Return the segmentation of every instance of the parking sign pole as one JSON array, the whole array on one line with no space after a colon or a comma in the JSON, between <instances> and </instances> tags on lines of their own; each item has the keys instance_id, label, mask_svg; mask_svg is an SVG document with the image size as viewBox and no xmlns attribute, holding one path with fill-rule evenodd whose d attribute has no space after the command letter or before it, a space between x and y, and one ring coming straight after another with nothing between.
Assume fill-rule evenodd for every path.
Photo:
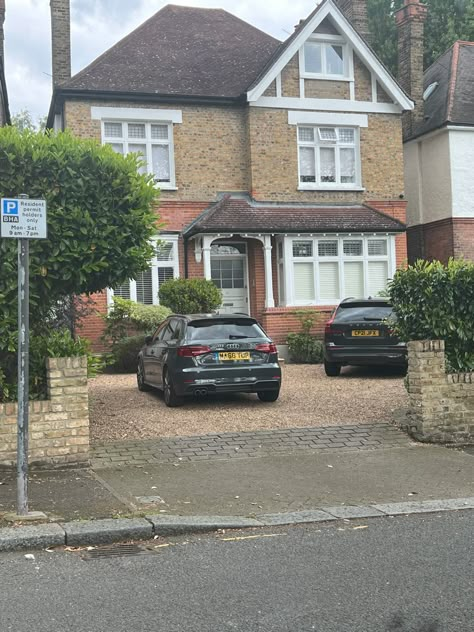
<instances>
[{"instance_id":1,"label":"parking sign pole","mask_svg":"<svg viewBox=\"0 0 474 632\"><path fill-rule=\"evenodd\" d=\"M21 516L28 516L28 449L29 415L29 240L23 238L18 240L18 419L17 442L17 513ZM20 195L18 199L28 199L28 195Z\"/></svg>"}]
</instances>

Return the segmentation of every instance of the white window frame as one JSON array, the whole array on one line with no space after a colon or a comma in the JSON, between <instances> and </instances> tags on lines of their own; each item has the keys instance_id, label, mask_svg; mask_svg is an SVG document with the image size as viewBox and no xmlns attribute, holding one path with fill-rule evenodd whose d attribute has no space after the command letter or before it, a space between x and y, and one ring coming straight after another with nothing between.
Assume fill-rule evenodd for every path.
<instances>
[{"instance_id":1,"label":"white window frame","mask_svg":"<svg viewBox=\"0 0 474 632\"><path fill-rule=\"evenodd\" d=\"M277 237L277 244L282 242L283 252L283 258L278 262L283 264L283 268L285 300L278 299L280 306L296 307L305 306L331 306L339 304L345 297L344 263L349 262L362 262L364 274L364 297L368 297L369 278L368 278L369 262L387 262L388 279L392 278L396 270L395 247L395 236L388 234L337 234L302 235L283 236ZM312 263L314 272L314 300L295 300L294 263ZM339 295L333 299L320 299L319 263L338 262ZM344 255L343 244L344 240L363 240L363 254L359 256ZM319 256L318 247L318 241L338 241L338 256ZM293 242L308 241L312 242L312 257L294 257L293 252ZM368 255L368 240L383 240L387 242L386 255Z\"/></svg>"},{"instance_id":2,"label":"white window frame","mask_svg":"<svg viewBox=\"0 0 474 632\"><path fill-rule=\"evenodd\" d=\"M158 295L159 289L159 279L158 270L161 268L173 268L173 278L179 278L179 260L178 235L172 235L160 234L157 238L153 240L153 244L156 250L158 242L172 243L172 259L165 261L159 261L156 255L152 258L150 266L152 273L152 295L153 305L159 305L159 299ZM130 289L130 300L137 302L137 285L135 279L129 279ZM108 288L107 293L107 299L108 307L113 306L113 300L114 292L113 288Z\"/></svg>"},{"instance_id":3,"label":"white window frame","mask_svg":"<svg viewBox=\"0 0 474 632\"><path fill-rule=\"evenodd\" d=\"M300 74L301 78L310 79L328 80L333 81L351 81L350 72L350 62L349 64L350 51L346 41L342 36L325 34L313 34L305 43L300 50L301 59ZM342 59L343 67L343 72L340 74L332 74L327 72L327 64L326 49L331 46L341 46L343 55ZM322 73L317 73L306 71L306 45L317 44L321 45L321 59Z\"/></svg>"},{"instance_id":4,"label":"white window frame","mask_svg":"<svg viewBox=\"0 0 474 632\"><path fill-rule=\"evenodd\" d=\"M352 125L315 125L302 123L297 125L296 132L298 163L298 190L348 190L355 191L362 190L361 156L360 147L360 128ZM335 147L336 178L336 182L332 183L325 182L321 182L320 167L320 149L326 147ZM340 149L349 148L354 149L355 159L355 181L352 183L340 183L340 176L341 171L340 162ZM314 152L315 168L315 183L301 181L301 169L300 148L303 147L312 148ZM320 139L319 130L322 128L332 128L336 130L345 129L350 129L354 131L354 143L345 143L338 140L335 142L324 141ZM299 134L300 128L309 128L313 129L314 141L301 141Z\"/></svg>"}]
</instances>

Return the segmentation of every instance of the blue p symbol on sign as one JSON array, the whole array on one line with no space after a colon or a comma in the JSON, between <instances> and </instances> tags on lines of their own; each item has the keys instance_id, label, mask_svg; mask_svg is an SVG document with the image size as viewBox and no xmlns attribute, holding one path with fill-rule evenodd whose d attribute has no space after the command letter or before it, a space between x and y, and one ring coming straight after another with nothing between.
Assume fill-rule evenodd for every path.
<instances>
[{"instance_id":1,"label":"blue p symbol on sign","mask_svg":"<svg viewBox=\"0 0 474 632\"><path fill-rule=\"evenodd\" d=\"M19 204L17 200L10 200L7 199L3 200L3 214L6 215L19 215Z\"/></svg>"}]
</instances>

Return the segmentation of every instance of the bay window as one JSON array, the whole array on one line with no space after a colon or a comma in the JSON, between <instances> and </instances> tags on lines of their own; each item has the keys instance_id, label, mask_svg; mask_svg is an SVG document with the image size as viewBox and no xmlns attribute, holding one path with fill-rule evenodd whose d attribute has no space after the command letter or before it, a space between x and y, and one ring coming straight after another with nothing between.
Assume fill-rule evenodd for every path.
<instances>
[{"instance_id":1,"label":"bay window","mask_svg":"<svg viewBox=\"0 0 474 632\"><path fill-rule=\"evenodd\" d=\"M159 304L158 292L162 283L168 280L179 276L178 243L177 238L163 236L156 244L155 249L155 254L152 260L150 268L137 275L136 279L130 279L121 285L109 290L109 298L111 303L112 296L117 296L147 305Z\"/></svg>"},{"instance_id":2,"label":"bay window","mask_svg":"<svg viewBox=\"0 0 474 632\"><path fill-rule=\"evenodd\" d=\"M388 280L393 273L392 243L394 238L389 236L335 236L329 235L317 237L281 237L278 246L278 269L281 304L292 305L331 305L349 297L359 298L377 295L386 288Z\"/></svg>"},{"instance_id":3,"label":"bay window","mask_svg":"<svg viewBox=\"0 0 474 632\"><path fill-rule=\"evenodd\" d=\"M359 135L357 128L341 127L298 126L299 187L306 189L350 189L359 188L361 184L360 167Z\"/></svg>"}]
</instances>

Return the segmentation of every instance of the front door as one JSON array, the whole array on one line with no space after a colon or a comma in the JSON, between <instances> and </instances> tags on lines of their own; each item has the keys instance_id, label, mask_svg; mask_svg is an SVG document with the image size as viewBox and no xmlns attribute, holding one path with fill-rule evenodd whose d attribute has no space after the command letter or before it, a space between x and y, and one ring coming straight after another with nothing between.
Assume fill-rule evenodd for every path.
<instances>
[{"instance_id":1,"label":"front door","mask_svg":"<svg viewBox=\"0 0 474 632\"><path fill-rule=\"evenodd\" d=\"M219 313L249 313L247 279L246 259L246 254L236 254L237 249L237 245L227 244L224 247L218 244L211 250L211 277L214 283L222 290L223 298L223 302ZM239 244L240 250L245 244Z\"/></svg>"}]
</instances>

